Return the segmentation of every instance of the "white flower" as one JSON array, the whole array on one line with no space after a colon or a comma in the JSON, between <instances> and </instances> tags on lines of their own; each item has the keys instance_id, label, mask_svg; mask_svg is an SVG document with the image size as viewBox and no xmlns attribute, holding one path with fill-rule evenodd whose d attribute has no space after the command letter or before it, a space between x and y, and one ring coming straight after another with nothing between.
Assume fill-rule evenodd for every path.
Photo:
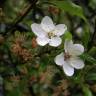
<instances>
[{"instance_id":1,"label":"white flower","mask_svg":"<svg viewBox=\"0 0 96 96\"><path fill-rule=\"evenodd\" d=\"M48 45L52 46L56 47L60 45L62 41L60 37L60 36L64 34L67 29L67 27L63 24L54 25L52 19L50 17L46 16L42 19L41 24L34 23L31 25L32 31L33 31L36 36L37 34L37 39L36 40L39 45L43 46L47 44L50 44Z\"/></svg>"},{"instance_id":2,"label":"white flower","mask_svg":"<svg viewBox=\"0 0 96 96\"><path fill-rule=\"evenodd\" d=\"M83 60L80 59L79 56L80 55L84 52L84 47L80 44L73 44L72 40L70 41L66 40L64 46L64 48L65 52L60 53L62 54L57 55L55 59L55 63L60 66L62 66L64 71L67 76L72 76L74 73L74 68L77 69L82 69L84 67L84 63Z\"/></svg>"}]
</instances>

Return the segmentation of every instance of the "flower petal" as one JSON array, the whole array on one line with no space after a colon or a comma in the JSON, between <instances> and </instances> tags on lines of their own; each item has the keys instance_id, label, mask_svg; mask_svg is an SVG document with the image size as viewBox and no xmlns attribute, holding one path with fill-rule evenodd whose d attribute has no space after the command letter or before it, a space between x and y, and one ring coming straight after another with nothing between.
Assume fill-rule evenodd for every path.
<instances>
[{"instance_id":1,"label":"flower petal","mask_svg":"<svg viewBox=\"0 0 96 96\"><path fill-rule=\"evenodd\" d=\"M38 37L36 40L39 45L43 46L47 44L48 44L49 40L47 37L43 38Z\"/></svg>"},{"instance_id":2,"label":"flower petal","mask_svg":"<svg viewBox=\"0 0 96 96\"><path fill-rule=\"evenodd\" d=\"M67 26L64 24L60 24L56 25L56 26L54 31L57 36L60 36L64 34L67 29Z\"/></svg>"},{"instance_id":3,"label":"flower petal","mask_svg":"<svg viewBox=\"0 0 96 96\"><path fill-rule=\"evenodd\" d=\"M65 40L64 48L66 53L67 51L70 55L75 56L81 55L84 51L84 49L83 45L79 44L73 44L72 40L68 41L69 40Z\"/></svg>"},{"instance_id":4,"label":"flower petal","mask_svg":"<svg viewBox=\"0 0 96 96\"><path fill-rule=\"evenodd\" d=\"M41 27L40 24L37 24L35 23L31 25L32 30L36 36L37 35L39 37L45 37L47 33L45 32L44 31Z\"/></svg>"},{"instance_id":5,"label":"flower petal","mask_svg":"<svg viewBox=\"0 0 96 96\"><path fill-rule=\"evenodd\" d=\"M79 58L73 58L75 59L71 59L70 62L71 66L72 66L77 69L81 69L85 66L84 61Z\"/></svg>"},{"instance_id":6,"label":"flower petal","mask_svg":"<svg viewBox=\"0 0 96 96\"><path fill-rule=\"evenodd\" d=\"M53 23L52 19L50 17L46 16L42 19L41 26L42 27L44 31L48 32L52 31L55 27L55 25Z\"/></svg>"},{"instance_id":7,"label":"flower petal","mask_svg":"<svg viewBox=\"0 0 96 96\"><path fill-rule=\"evenodd\" d=\"M70 65L68 62L64 62L63 67L63 69L66 75L68 76L72 76L74 73L74 68L71 66Z\"/></svg>"},{"instance_id":8,"label":"flower petal","mask_svg":"<svg viewBox=\"0 0 96 96\"><path fill-rule=\"evenodd\" d=\"M56 64L62 66L64 63L64 53L62 51L62 53L56 56L54 60Z\"/></svg>"},{"instance_id":9,"label":"flower petal","mask_svg":"<svg viewBox=\"0 0 96 96\"><path fill-rule=\"evenodd\" d=\"M81 55L84 51L84 47L80 44L72 44L74 45L70 48L69 52L72 56L76 56Z\"/></svg>"},{"instance_id":10,"label":"flower petal","mask_svg":"<svg viewBox=\"0 0 96 96\"><path fill-rule=\"evenodd\" d=\"M49 45L52 46L56 47L60 45L62 41L63 40L59 37L52 37L54 38L50 39Z\"/></svg>"},{"instance_id":11,"label":"flower petal","mask_svg":"<svg viewBox=\"0 0 96 96\"><path fill-rule=\"evenodd\" d=\"M72 48L73 44L72 40L65 40L64 46L65 52L71 53L70 52L70 51Z\"/></svg>"}]
</instances>

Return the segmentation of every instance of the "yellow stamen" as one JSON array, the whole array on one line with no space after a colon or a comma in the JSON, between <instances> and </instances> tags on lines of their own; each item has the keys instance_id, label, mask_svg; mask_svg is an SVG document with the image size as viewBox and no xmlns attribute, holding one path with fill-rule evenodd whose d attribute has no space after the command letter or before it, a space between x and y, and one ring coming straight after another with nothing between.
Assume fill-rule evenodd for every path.
<instances>
[{"instance_id":1,"label":"yellow stamen","mask_svg":"<svg viewBox=\"0 0 96 96\"><path fill-rule=\"evenodd\" d=\"M56 36L55 35L53 32L49 32L48 35L48 36L51 40L51 38Z\"/></svg>"}]
</instances>

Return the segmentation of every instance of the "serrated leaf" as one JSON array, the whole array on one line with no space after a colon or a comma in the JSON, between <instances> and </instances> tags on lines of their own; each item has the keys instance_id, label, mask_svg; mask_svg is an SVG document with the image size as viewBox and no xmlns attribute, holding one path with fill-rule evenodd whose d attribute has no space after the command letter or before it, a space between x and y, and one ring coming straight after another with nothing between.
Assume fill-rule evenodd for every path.
<instances>
[{"instance_id":1,"label":"serrated leaf","mask_svg":"<svg viewBox=\"0 0 96 96\"><path fill-rule=\"evenodd\" d=\"M52 2L54 6L55 5L62 10L65 10L63 11L67 12L72 15L75 15L81 18L86 22L87 22L86 17L85 19L84 13L82 7L79 6L75 4L70 1L66 0L62 1L53 0L55 1L51 1L51 4Z\"/></svg>"},{"instance_id":2,"label":"serrated leaf","mask_svg":"<svg viewBox=\"0 0 96 96\"><path fill-rule=\"evenodd\" d=\"M92 80L96 81L96 73L91 73L93 74L88 74L86 77L87 80Z\"/></svg>"},{"instance_id":3,"label":"serrated leaf","mask_svg":"<svg viewBox=\"0 0 96 96\"><path fill-rule=\"evenodd\" d=\"M93 64L96 64L96 59L95 59L88 54L86 52L84 55L83 53L80 57L80 58Z\"/></svg>"}]
</instances>

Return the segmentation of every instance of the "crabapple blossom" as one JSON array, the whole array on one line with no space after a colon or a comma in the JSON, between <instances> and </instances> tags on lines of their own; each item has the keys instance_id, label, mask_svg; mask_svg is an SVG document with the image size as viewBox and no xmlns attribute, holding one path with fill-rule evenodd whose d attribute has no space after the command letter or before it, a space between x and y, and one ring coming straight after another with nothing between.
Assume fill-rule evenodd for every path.
<instances>
[{"instance_id":1,"label":"crabapple blossom","mask_svg":"<svg viewBox=\"0 0 96 96\"><path fill-rule=\"evenodd\" d=\"M74 68L77 69L82 69L84 66L84 62L81 58L80 60L79 54L80 56L84 51L84 47L80 44L73 44L72 40L68 41L70 40L65 40L64 49L65 51L60 54L56 56L55 61L56 64L60 66L62 66L64 71L67 76L72 76L74 73Z\"/></svg>"},{"instance_id":2,"label":"crabapple blossom","mask_svg":"<svg viewBox=\"0 0 96 96\"><path fill-rule=\"evenodd\" d=\"M60 36L64 34L67 29L66 25L65 24L61 24L55 25L50 17L46 16L42 19L42 20L40 24L34 23L31 25L32 30L37 37L36 40L39 45L43 46L47 44L50 44L48 45L56 47L59 46L61 44L62 40L60 37Z\"/></svg>"}]
</instances>

